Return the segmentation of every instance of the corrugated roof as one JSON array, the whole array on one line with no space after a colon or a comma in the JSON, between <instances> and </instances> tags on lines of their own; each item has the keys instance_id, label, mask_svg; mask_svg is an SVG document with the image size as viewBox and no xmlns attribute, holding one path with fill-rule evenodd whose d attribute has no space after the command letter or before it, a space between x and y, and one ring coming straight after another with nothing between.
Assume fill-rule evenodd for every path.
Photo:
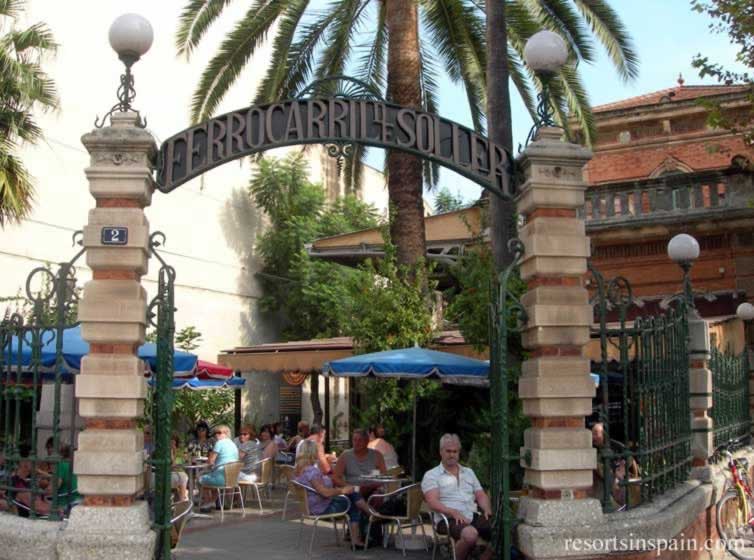
<instances>
[{"instance_id":1,"label":"corrugated roof","mask_svg":"<svg viewBox=\"0 0 754 560\"><path fill-rule=\"evenodd\" d=\"M683 85L673 87L607 104L595 106L592 111L596 113L634 108L659 104L665 100L670 99L671 103L686 100L746 91L751 86L745 85L699 85L687 86Z\"/></svg>"}]
</instances>

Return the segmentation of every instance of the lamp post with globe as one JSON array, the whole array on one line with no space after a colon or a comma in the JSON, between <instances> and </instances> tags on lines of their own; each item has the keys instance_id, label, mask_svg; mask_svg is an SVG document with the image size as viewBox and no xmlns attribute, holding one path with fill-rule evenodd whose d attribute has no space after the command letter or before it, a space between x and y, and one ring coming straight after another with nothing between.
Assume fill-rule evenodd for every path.
<instances>
[{"instance_id":1,"label":"lamp post with globe","mask_svg":"<svg viewBox=\"0 0 754 560\"><path fill-rule=\"evenodd\" d=\"M689 310L695 310L694 298L694 294L691 281L690 272L695 260L699 257L700 250L698 241L692 236L688 234L683 233L675 236L669 241L667 248L668 256L681 267L683 274L682 290L681 295Z\"/></svg>"},{"instance_id":2,"label":"lamp post with globe","mask_svg":"<svg viewBox=\"0 0 754 560\"><path fill-rule=\"evenodd\" d=\"M146 120L141 118L138 111L133 110L131 104L135 98L134 79L131 68L151 47L153 40L153 30L148 20L137 14L124 14L115 19L109 30L109 41L111 46L125 66L125 73L121 75L119 87L117 91L118 101L101 120L97 118L94 125L100 129L105 123L108 117L114 112L134 112L139 116L137 126L142 128L146 127Z\"/></svg>"}]
</instances>

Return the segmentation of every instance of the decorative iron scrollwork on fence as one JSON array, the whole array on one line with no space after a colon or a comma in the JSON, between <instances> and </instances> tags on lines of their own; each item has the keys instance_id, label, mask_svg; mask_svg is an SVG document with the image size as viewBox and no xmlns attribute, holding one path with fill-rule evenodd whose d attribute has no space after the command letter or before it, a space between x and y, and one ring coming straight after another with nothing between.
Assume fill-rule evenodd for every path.
<instances>
[{"instance_id":1,"label":"decorative iron scrollwork on fence","mask_svg":"<svg viewBox=\"0 0 754 560\"><path fill-rule=\"evenodd\" d=\"M597 418L604 428L604 443L599 450L599 477L602 481L601 500L606 511L635 507L654 498L687 478L691 464L690 440L691 436L689 399L687 339L688 335L686 303L680 298L677 306L660 315L635 318L629 323L629 310L635 303L630 284L625 278L619 277L608 281L589 263L590 285L597 324L591 331L592 338L600 340L599 393Z\"/></svg>"},{"instance_id":2,"label":"decorative iron scrollwork on fence","mask_svg":"<svg viewBox=\"0 0 754 560\"><path fill-rule=\"evenodd\" d=\"M519 239L513 238L508 241L508 250L513 258L512 262L500 273L491 289L491 300L489 313L490 335L490 392L492 419L492 470L493 546L498 558L509 560L511 553L513 524L515 520L510 503L510 479L511 473L510 462L519 460L518 454L511 454L509 426L509 393L511 381L510 372L511 363L508 340L510 334L520 332L525 327L527 320L526 312L515 293L511 292L511 283L517 271L524 254L524 245Z\"/></svg>"},{"instance_id":3,"label":"decorative iron scrollwork on fence","mask_svg":"<svg viewBox=\"0 0 754 560\"><path fill-rule=\"evenodd\" d=\"M25 285L25 296L16 301L17 311L5 310L0 326L0 433L5 461L4 472L0 477L0 488L11 506L27 517L59 520L65 515L77 496L74 489L70 450L74 447L76 424L72 390L69 409L71 414L68 424L68 442L63 442L61 419L62 382L71 380L72 368L66 363L63 354L64 331L77 325L78 292L76 285L75 264L85 251L80 231L73 234L73 243L82 247L69 262L58 263L56 272L47 267L37 267L28 275ZM11 474L21 466L25 468L30 466L28 485L28 503L17 498ZM53 386L52 410L40 410L40 392L44 386L48 387ZM50 465L49 488L42 489L38 472L44 464ZM40 454L40 433L50 436L51 446L46 457ZM40 412L51 413L51 424L38 425ZM46 495L50 497L49 503L39 499Z\"/></svg>"},{"instance_id":4,"label":"decorative iron scrollwork on fence","mask_svg":"<svg viewBox=\"0 0 754 560\"><path fill-rule=\"evenodd\" d=\"M150 303L147 312L147 323L156 329L156 351L157 370L152 373L154 379L151 418L153 426L155 449L150 461L154 470L155 488L153 504L154 516L154 528L158 531L159 537L156 547L156 559L170 559L171 503L171 467L170 438L172 430L172 414L174 399L172 385L174 370L174 345L175 325L174 318L175 306L174 297L175 269L167 263L159 252L158 247L164 246L166 239L164 233L157 231L150 236L150 255L156 257L161 265L158 274L158 284L157 293Z\"/></svg>"},{"instance_id":5,"label":"decorative iron scrollwork on fence","mask_svg":"<svg viewBox=\"0 0 754 560\"><path fill-rule=\"evenodd\" d=\"M750 436L752 422L749 411L749 375L748 356L746 350L738 355L729 351L723 352L716 348L712 348L709 366L712 375L713 397L713 405L711 411L714 429L714 447L717 448L731 440L741 440Z\"/></svg>"}]
</instances>

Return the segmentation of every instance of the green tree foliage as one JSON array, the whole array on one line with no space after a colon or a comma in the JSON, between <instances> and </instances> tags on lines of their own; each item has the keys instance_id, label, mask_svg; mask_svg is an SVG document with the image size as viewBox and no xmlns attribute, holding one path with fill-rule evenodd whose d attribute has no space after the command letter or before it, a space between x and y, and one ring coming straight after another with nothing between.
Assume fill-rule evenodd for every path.
<instances>
[{"instance_id":1,"label":"green tree foliage","mask_svg":"<svg viewBox=\"0 0 754 560\"><path fill-rule=\"evenodd\" d=\"M716 33L727 34L732 44L738 47L736 61L749 69L754 68L754 4L749 0L691 0L692 9L710 18L709 28ZM745 141L750 145L754 145L754 133L751 129L754 118L754 79L748 71L736 72L700 53L693 60L692 65L698 69L700 77L710 76L725 84L746 84L750 85L749 100L751 105L749 110L737 113L723 110L719 104L700 101L709 111L708 122L710 126L729 130L733 132L743 132Z\"/></svg>"},{"instance_id":2,"label":"green tree foliage","mask_svg":"<svg viewBox=\"0 0 754 560\"><path fill-rule=\"evenodd\" d=\"M212 425L223 424L231 424L233 420L234 394L234 389L223 389L203 390L197 391L184 389L176 392L174 403L173 418L173 424L177 426L180 421L193 427L199 420L204 419ZM188 326L175 333L175 347L184 351L191 351L198 348L203 334L193 326Z\"/></svg>"},{"instance_id":3,"label":"green tree foliage","mask_svg":"<svg viewBox=\"0 0 754 560\"><path fill-rule=\"evenodd\" d=\"M436 193L434 204L434 210L436 214L441 214L463 209L471 205L464 200L460 192L453 194L447 187L443 187Z\"/></svg>"},{"instance_id":4,"label":"green tree foliage","mask_svg":"<svg viewBox=\"0 0 754 560\"><path fill-rule=\"evenodd\" d=\"M330 0L325 10L318 10L310 0L253 0L236 26L224 39L203 71L192 101L192 119L197 122L210 117L253 56L273 31L273 49L265 77L256 95L255 102L266 103L292 97L314 79L347 73L368 83L376 90L386 92L388 79L387 58L389 36L386 21L385 2L380 0ZM632 79L638 74L638 58L624 25L607 0L513 0L508 7L509 67L514 83L532 114L536 103L532 85L540 86L523 62L522 53L527 38L542 28L554 30L565 38L571 50L573 62L562 71L554 91L562 115L567 109L576 116L590 142L594 131L593 120L586 93L576 67L577 62L593 62L596 58L595 42L603 46L621 78ZM484 124L486 44L483 2L479 0L419 0L420 18L420 40L422 109L435 111L440 96L438 76L444 71L453 82L464 88L475 128L482 129ZM176 39L177 53L190 57L230 2L226 0L188 0L181 14Z\"/></svg>"},{"instance_id":5,"label":"green tree foliage","mask_svg":"<svg viewBox=\"0 0 754 560\"><path fill-rule=\"evenodd\" d=\"M0 228L9 223L19 222L29 214L34 197L34 186L28 171L17 154L18 147L23 143L35 143L42 138L42 132L32 116L35 110L46 110L55 108L58 102L54 83L42 69L41 64L44 57L54 53L57 46L48 27L42 23L36 23L26 28L18 29L16 24L22 17L25 4L22 0L0 0L0 15L5 33L0 38Z\"/></svg>"},{"instance_id":6,"label":"green tree foliage","mask_svg":"<svg viewBox=\"0 0 754 560\"><path fill-rule=\"evenodd\" d=\"M326 337L342 335L347 314L346 309L350 293L349 286L361 272L329 262L309 259L304 246L318 238L378 226L377 214L374 208L351 195L338 199L331 204L326 204L323 186L308 181L308 168L302 154L296 153L284 159L264 158L260 160L258 171L250 182L249 192L255 202L268 216L271 225L257 241L258 254L262 257L263 267L260 277L264 292L263 306L269 311L282 311L288 323L283 335L289 340Z\"/></svg>"},{"instance_id":7,"label":"green tree foliage","mask_svg":"<svg viewBox=\"0 0 754 560\"><path fill-rule=\"evenodd\" d=\"M353 297L348 314L347 330L354 340L354 344L360 353L366 353L415 346L426 346L431 342L434 334L431 311L424 287L429 285L427 268L423 265L418 268L416 274L410 276L403 265L397 265L394 246L385 241L385 256L376 263L369 261L360 269L366 273L355 277L352 286Z\"/></svg>"}]
</instances>

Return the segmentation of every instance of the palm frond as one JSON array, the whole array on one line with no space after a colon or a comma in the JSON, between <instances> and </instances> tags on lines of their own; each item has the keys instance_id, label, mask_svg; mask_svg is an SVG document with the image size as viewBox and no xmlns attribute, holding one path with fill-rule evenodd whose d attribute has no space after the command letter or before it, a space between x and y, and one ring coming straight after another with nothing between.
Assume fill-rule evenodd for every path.
<instances>
[{"instance_id":1,"label":"palm frond","mask_svg":"<svg viewBox=\"0 0 754 560\"><path fill-rule=\"evenodd\" d=\"M7 38L12 44L16 52L21 54L28 50L33 50L35 55L52 54L56 51L58 46L50 29L44 23L37 23L24 30L14 30L8 33Z\"/></svg>"},{"instance_id":2,"label":"palm frond","mask_svg":"<svg viewBox=\"0 0 754 560\"><path fill-rule=\"evenodd\" d=\"M23 12L25 0L0 0L0 16L8 17L15 19Z\"/></svg>"},{"instance_id":3,"label":"palm frond","mask_svg":"<svg viewBox=\"0 0 754 560\"><path fill-rule=\"evenodd\" d=\"M524 103L530 115L534 118L536 111L536 94L532 91L530 79L526 66L516 50L512 47L508 47L508 65L509 75Z\"/></svg>"},{"instance_id":4,"label":"palm frond","mask_svg":"<svg viewBox=\"0 0 754 560\"><path fill-rule=\"evenodd\" d=\"M475 8L460 0L422 0L423 21L446 71L453 82L464 84L474 127L481 131L484 127L484 120L486 101L486 77L485 73L486 59L485 33L484 24Z\"/></svg>"},{"instance_id":5,"label":"palm frond","mask_svg":"<svg viewBox=\"0 0 754 560\"><path fill-rule=\"evenodd\" d=\"M289 51L286 74L281 86L283 96L288 97L296 94L306 87L311 75L317 48L325 38L327 29L335 17L335 12L321 14L318 20L304 26L301 36L291 47Z\"/></svg>"},{"instance_id":6,"label":"palm frond","mask_svg":"<svg viewBox=\"0 0 754 560\"><path fill-rule=\"evenodd\" d=\"M430 113L438 113L438 107L439 90L438 79L439 74L437 61L426 43L420 41L420 54L421 58L420 71L420 82L422 98L422 109ZM439 180L439 167L436 163L426 159L422 159L425 189L431 190L435 188Z\"/></svg>"},{"instance_id":7,"label":"palm frond","mask_svg":"<svg viewBox=\"0 0 754 560\"><path fill-rule=\"evenodd\" d=\"M365 46L359 48L367 51L358 60L355 70L355 77L369 84L378 91L384 92L386 87L386 59L388 40L388 30L386 24L386 20L385 1L378 0L378 9L377 14L376 27L372 41Z\"/></svg>"},{"instance_id":8,"label":"palm frond","mask_svg":"<svg viewBox=\"0 0 754 560\"><path fill-rule=\"evenodd\" d=\"M587 62L593 62L595 55L591 39L578 12L574 9L569 0L537 0L544 14L543 21L547 28L557 32L570 44L572 50L578 58Z\"/></svg>"},{"instance_id":9,"label":"palm frond","mask_svg":"<svg viewBox=\"0 0 754 560\"><path fill-rule=\"evenodd\" d=\"M268 103L283 98L283 93L282 89L289 67L288 63L291 46L302 18L309 4L309 0L292 0L279 22L276 36L273 45L273 51L268 66L266 75L259 87L254 102L258 104Z\"/></svg>"},{"instance_id":10,"label":"palm frond","mask_svg":"<svg viewBox=\"0 0 754 560\"><path fill-rule=\"evenodd\" d=\"M557 80L553 80L551 88L553 96L553 102L558 114L558 119L565 130L570 134L568 123L569 117L575 120L580 128L585 142L588 146L592 145L596 138L596 127L587 92L574 65L566 65L561 71Z\"/></svg>"},{"instance_id":11,"label":"palm frond","mask_svg":"<svg viewBox=\"0 0 754 560\"><path fill-rule=\"evenodd\" d=\"M205 68L193 96L191 107L191 118L193 122L199 122L208 118L212 115L226 93L234 83L252 55L264 42L270 29L280 15L287 2L257 2L236 25L222 43L218 51ZM264 4L261 9L257 9L260 4Z\"/></svg>"},{"instance_id":12,"label":"palm frond","mask_svg":"<svg viewBox=\"0 0 754 560\"><path fill-rule=\"evenodd\" d=\"M625 80L635 79L639 72L639 59L638 54L634 49L633 42L621 20L605 0L575 0L576 5L598 39L605 48L620 76Z\"/></svg>"},{"instance_id":13,"label":"palm frond","mask_svg":"<svg viewBox=\"0 0 754 560\"><path fill-rule=\"evenodd\" d=\"M319 63L315 72L315 77L319 79L343 74L344 69L348 61L351 50L351 41L353 34L358 33L364 12L370 0L337 0L329 5L329 9L334 11L335 16L332 23L328 29L328 35L325 47L319 58Z\"/></svg>"},{"instance_id":14,"label":"palm frond","mask_svg":"<svg viewBox=\"0 0 754 560\"><path fill-rule=\"evenodd\" d=\"M175 43L178 55L184 55L188 59L212 23L219 17L226 6L230 4L233 0L189 0L180 16ZM257 8L262 7L257 4Z\"/></svg>"},{"instance_id":15,"label":"palm frond","mask_svg":"<svg viewBox=\"0 0 754 560\"><path fill-rule=\"evenodd\" d=\"M29 215L35 196L35 190L32 180L20 159L11 153L5 152L0 154L0 228L10 223L18 223Z\"/></svg>"}]
</instances>

